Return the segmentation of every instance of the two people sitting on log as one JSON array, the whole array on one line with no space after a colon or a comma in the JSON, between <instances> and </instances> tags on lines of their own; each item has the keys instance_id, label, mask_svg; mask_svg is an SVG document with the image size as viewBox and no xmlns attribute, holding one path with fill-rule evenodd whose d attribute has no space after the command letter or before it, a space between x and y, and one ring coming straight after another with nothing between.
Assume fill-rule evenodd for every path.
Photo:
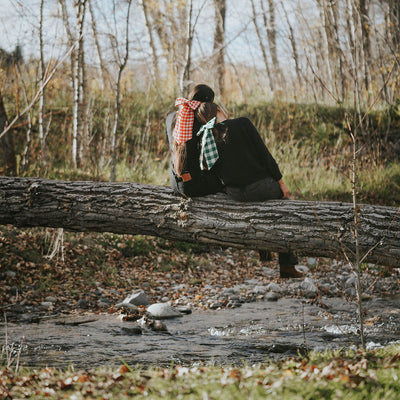
<instances>
[{"instance_id":1,"label":"two people sitting on log","mask_svg":"<svg viewBox=\"0 0 400 400\"><path fill-rule=\"evenodd\" d=\"M182 105L177 117L175 127L172 132L172 166L174 179L171 183L174 191L187 196L197 196L186 191L189 182L198 179L192 183L197 193L203 191L203 195L224 191L234 200L247 202L289 198L289 191L284 182L277 163L269 151L256 128L249 119L244 117L229 119L227 115L218 105L213 102L214 94L209 99L197 100L178 99L176 105ZM296 256L290 252L281 252L279 256L280 274L281 278L302 277L301 273L294 268L298 261ZM203 182L211 182L218 182L214 185L206 185L200 189ZM260 256L265 258L266 252L260 252Z\"/></svg>"}]
</instances>

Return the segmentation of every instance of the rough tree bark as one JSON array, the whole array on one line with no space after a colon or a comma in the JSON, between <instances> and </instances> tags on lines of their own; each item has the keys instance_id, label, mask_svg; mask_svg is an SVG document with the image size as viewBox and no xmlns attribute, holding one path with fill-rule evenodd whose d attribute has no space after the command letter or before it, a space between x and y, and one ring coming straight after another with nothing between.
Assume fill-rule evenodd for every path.
<instances>
[{"instance_id":1,"label":"rough tree bark","mask_svg":"<svg viewBox=\"0 0 400 400\"><path fill-rule=\"evenodd\" d=\"M87 182L71 182L24 178L0 177L0 224L11 224L21 227L59 227L72 231L91 231L149 235L174 240L253 249L268 249L272 251L294 251L300 255L310 255L343 259L343 250L351 258L354 253L353 220L353 205L348 203L330 202L283 201L279 200L257 203L241 203L230 200L222 194L192 199L187 199L173 195L171 189L166 187L131 183ZM400 268L400 209L369 205L360 205L360 217L358 231L362 261Z\"/></svg>"}]
</instances>

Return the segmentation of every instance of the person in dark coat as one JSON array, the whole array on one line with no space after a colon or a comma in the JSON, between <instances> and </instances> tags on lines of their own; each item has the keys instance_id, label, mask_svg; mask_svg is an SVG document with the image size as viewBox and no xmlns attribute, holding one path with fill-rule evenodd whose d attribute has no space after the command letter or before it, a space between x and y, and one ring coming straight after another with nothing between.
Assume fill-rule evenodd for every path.
<instances>
[{"instance_id":1,"label":"person in dark coat","mask_svg":"<svg viewBox=\"0 0 400 400\"><path fill-rule=\"evenodd\" d=\"M289 190L284 181L278 165L269 151L256 128L248 118L243 117L232 119L228 119L224 111L219 108L215 103L203 102L195 109L195 119L203 124L196 136L201 137L201 146L199 163L200 169L214 172L218 176L225 187L227 195L235 200L244 202L261 201L276 199L284 199L289 197ZM298 261L293 253L279 253L280 276L284 278L293 277L300 277L303 275L294 268Z\"/></svg>"}]
</instances>

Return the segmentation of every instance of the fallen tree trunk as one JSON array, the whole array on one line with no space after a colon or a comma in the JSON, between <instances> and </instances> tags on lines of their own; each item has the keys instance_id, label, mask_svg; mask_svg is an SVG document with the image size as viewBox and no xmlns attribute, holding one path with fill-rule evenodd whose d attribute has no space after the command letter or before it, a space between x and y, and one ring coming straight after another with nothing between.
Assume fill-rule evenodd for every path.
<instances>
[{"instance_id":1,"label":"fallen tree trunk","mask_svg":"<svg viewBox=\"0 0 400 400\"><path fill-rule=\"evenodd\" d=\"M187 199L174 195L169 187L126 183L67 181L57 181L37 179L0 177L0 224L10 224L20 227L57 227L72 231L91 231L149 235L174 240L251 249L266 249L272 251L294 251L299 255L319 256L341 259L347 257L353 261L355 251L353 234L354 229L352 204L336 202L319 202L280 200L257 203L242 203L229 200L224 194L212 195L200 198ZM400 212L397 208L369 205L359 205L360 221L358 231L363 261L400 268Z\"/></svg>"}]
</instances>

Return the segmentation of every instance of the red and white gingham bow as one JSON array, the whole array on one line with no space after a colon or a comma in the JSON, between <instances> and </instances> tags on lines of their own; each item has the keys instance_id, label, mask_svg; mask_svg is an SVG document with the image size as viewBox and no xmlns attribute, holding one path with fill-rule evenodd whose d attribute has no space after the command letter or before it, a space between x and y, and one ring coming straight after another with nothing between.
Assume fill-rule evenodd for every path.
<instances>
[{"instance_id":1,"label":"red and white gingham bow","mask_svg":"<svg viewBox=\"0 0 400 400\"><path fill-rule=\"evenodd\" d=\"M181 106L179 111L175 127L173 133L174 138L178 144L186 142L192 138L192 134L194 118L194 111L200 106L201 102L194 100L190 101L184 98L177 98L174 106Z\"/></svg>"}]
</instances>

